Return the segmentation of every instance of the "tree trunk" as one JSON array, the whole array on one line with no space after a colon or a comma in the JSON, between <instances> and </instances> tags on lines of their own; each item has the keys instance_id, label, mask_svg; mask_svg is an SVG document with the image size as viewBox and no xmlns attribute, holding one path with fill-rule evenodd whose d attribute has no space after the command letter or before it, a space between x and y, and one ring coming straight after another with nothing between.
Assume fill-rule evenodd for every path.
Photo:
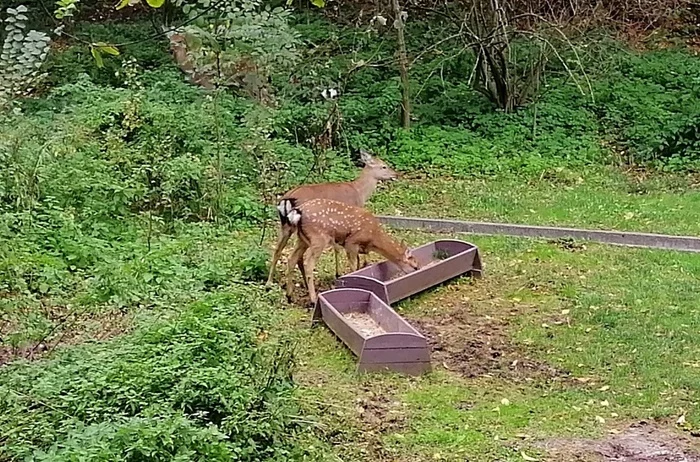
<instances>
[{"instance_id":1,"label":"tree trunk","mask_svg":"<svg viewBox=\"0 0 700 462\"><path fill-rule=\"evenodd\" d=\"M410 90L408 70L408 65L407 52L404 31L404 19L401 13L401 8L398 0L393 0L394 20L394 26L397 30L398 41L399 65L400 74L402 89L402 104L401 119L403 128L410 128L411 111Z\"/></svg>"}]
</instances>

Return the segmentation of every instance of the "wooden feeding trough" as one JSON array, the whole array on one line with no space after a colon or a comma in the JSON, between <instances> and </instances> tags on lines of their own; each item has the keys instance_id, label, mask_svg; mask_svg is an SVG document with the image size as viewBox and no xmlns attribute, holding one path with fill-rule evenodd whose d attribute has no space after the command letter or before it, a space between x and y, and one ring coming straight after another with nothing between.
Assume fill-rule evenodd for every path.
<instances>
[{"instance_id":1,"label":"wooden feeding trough","mask_svg":"<svg viewBox=\"0 0 700 462\"><path fill-rule=\"evenodd\" d=\"M480 277L482 272L482 266L478 248L473 244L458 240L438 240L414 249L412 253L421 265L421 269L405 274L393 263L386 261L374 264L339 278L335 284L335 288L356 288L371 291L387 304L391 304L463 274L469 273L475 277Z\"/></svg>"},{"instance_id":2,"label":"wooden feeding trough","mask_svg":"<svg viewBox=\"0 0 700 462\"><path fill-rule=\"evenodd\" d=\"M322 320L350 349L359 359L357 367L359 372L368 372L389 370L412 375L418 375L431 370L430 359L430 351L425 337L412 327L391 308L373 293L365 290L355 289L336 289L320 293L314 312L313 321Z\"/></svg>"}]
</instances>

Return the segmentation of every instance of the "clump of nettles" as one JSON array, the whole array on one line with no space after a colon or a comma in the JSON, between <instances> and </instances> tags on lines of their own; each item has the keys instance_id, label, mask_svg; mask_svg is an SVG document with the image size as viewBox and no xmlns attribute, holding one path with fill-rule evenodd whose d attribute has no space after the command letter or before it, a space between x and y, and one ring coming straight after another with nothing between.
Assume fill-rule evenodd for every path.
<instances>
[{"instance_id":1,"label":"clump of nettles","mask_svg":"<svg viewBox=\"0 0 700 462\"><path fill-rule=\"evenodd\" d=\"M6 34L0 54L0 108L7 106L16 98L26 96L32 93L38 84L48 74L42 73L42 67L48 55L50 48L50 39L47 34L34 30L27 30L27 24L28 18L25 14L28 10L23 4L15 8L6 9L7 16L4 20L4 30Z\"/></svg>"}]
</instances>

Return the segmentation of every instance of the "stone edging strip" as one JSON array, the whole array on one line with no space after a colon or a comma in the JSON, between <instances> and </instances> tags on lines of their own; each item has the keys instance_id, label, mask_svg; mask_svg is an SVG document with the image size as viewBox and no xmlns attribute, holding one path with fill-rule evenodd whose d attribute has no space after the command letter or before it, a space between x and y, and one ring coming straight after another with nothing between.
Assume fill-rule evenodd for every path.
<instances>
[{"instance_id":1,"label":"stone edging strip","mask_svg":"<svg viewBox=\"0 0 700 462\"><path fill-rule=\"evenodd\" d=\"M521 237L555 239L568 238L586 240L608 244L626 246L665 249L692 252L700 252L700 237L666 235L646 233L594 230L540 226L451 220L388 216L377 216L382 223L398 229L422 229L437 232L452 232L489 235L501 235Z\"/></svg>"}]
</instances>

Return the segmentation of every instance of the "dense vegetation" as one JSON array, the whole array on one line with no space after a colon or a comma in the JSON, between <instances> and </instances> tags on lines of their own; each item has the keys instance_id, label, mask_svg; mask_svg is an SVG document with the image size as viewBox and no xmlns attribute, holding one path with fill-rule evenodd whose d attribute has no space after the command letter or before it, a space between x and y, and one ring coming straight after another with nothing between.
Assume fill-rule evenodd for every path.
<instances>
[{"instance_id":1,"label":"dense vegetation","mask_svg":"<svg viewBox=\"0 0 700 462\"><path fill-rule=\"evenodd\" d=\"M162 38L142 39L151 26L141 18L101 24L77 21L70 32L93 42L127 43L116 57L103 51L101 68L86 45L64 37L55 42L33 97L15 99L0 116L0 332L0 362L51 354L48 359L4 365L0 379L0 460L286 460L312 457L299 443L303 431L294 392L292 348L286 335L267 335L279 325L280 293L263 291L259 283L266 270L268 252L257 233L270 234L273 196L305 180L351 178L357 148L370 148L400 170L411 174L528 180L563 170L595 170L618 165L679 173L698 172L700 162L700 60L684 47L637 52L596 32L576 39L576 50L548 63L542 92L530 104L508 114L498 110L469 83L475 57L453 44L436 47L446 33L426 18L407 23L407 48L417 58L410 70L413 110L411 131L400 128L401 91L393 36L334 22L316 12L300 12L288 18L296 42L293 56L268 72L274 103L262 105L232 85L209 93L185 82ZM325 100L320 94L331 87L340 90L338 99ZM57 349L58 344L82 343L95 337L106 341Z\"/></svg>"}]
</instances>

